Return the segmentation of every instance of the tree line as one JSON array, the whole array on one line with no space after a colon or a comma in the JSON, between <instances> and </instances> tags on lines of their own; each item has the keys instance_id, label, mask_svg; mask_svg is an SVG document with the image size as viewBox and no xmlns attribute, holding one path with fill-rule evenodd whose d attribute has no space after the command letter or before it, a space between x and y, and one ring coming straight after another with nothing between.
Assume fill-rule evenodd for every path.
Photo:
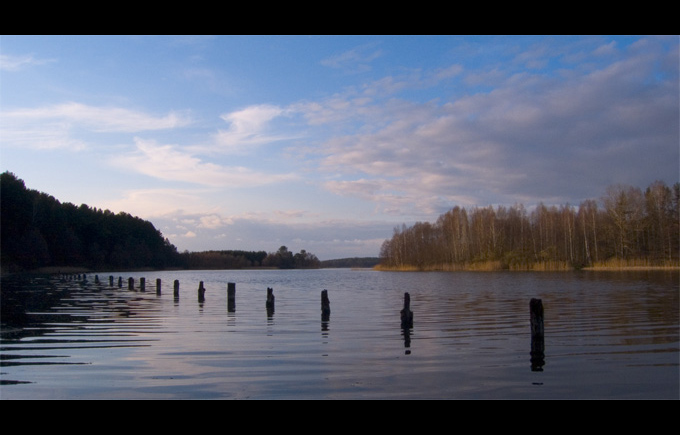
<instances>
[{"instance_id":1,"label":"tree line","mask_svg":"<svg viewBox=\"0 0 680 435\"><path fill-rule=\"evenodd\" d=\"M656 181L644 190L629 185L611 185L600 201L586 200L576 207L570 205L550 206L540 203L531 212L520 203L510 207L478 207L467 209L457 206L439 217L435 223L418 222L409 227L403 225L394 229L393 236L382 244L380 255L380 269L450 270L477 269L549 270L614 265L658 266L679 266L680 182L670 187L661 181Z\"/></svg>"},{"instance_id":2,"label":"tree line","mask_svg":"<svg viewBox=\"0 0 680 435\"><path fill-rule=\"evenodd\" d=\"M283 245L277 252L268 253L263 251L212 251L179 253L176 247L150 222L123 212L115 214L108 210L92 208L85 204L78 206L68 202L62 203L52 196L26 187L24 182L11 172L0 173L0 262L3 272L30 270L45 267L76 267L97 270L174 269L233 269L257 267L280 268L317 268L321 264L316 256L304 250L294 254Z\"/></svg>"},{"instance_id":3,"label":"tree line","mask_svg":"<svg viewBox=\"0 0 680 435\"><path fill-rule=\"evenodd\" d=\"M50 195L26 187L24 181L8 171L0 174L1 259L3 270L27 270L50 266L61 267L74 266L95 269L121 269L154 268L159 269L178 266L179 256L177 250L150 222L123 212L116 214L108 210L92 208L85 204L78 206L68 202L62 203Z\"/></svg>"},{"instance_id":4,"label":"tree line","mask_svg":"<svg viewBox=\"0 0 680 435\"><path fill-rule=\"evenodd\" d=\"M317 257L303 249L298 253L293 254L286 246L281 246L277 252L231 250L194 252L186 251L180 255L180 261L184 269L231 269L254 268L305 269L319 268L321 263Z\"/></svg>"}]
</instances>

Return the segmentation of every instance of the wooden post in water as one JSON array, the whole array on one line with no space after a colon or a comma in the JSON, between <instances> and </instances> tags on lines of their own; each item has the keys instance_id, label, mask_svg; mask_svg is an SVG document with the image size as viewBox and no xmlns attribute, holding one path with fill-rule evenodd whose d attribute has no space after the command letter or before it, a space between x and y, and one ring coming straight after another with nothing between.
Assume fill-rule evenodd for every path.
<instances>
[{"instance_id":1,"label":"wooden post in water","mask_svg":"<svg viewBox=\"0 0 680 435\"><path fill-rule=\"evenodd\" d=\"M119 276L118 281L118 287L121 288L122 288L122 276Z\"/></svg>"},{"instance_id":2,"label":"wooden post in water","mask_svg":"<svg viewBox=\"0 0 680 435\"><path fill-rule=\"evenodd\" d=\"M544 311L541 299L532 298L530 301L530 317L531 339L531 367L532 371L542 371L545 363L544 358L545 345L544 338Z\"/></svg>"},{"instance_id":3,"label":"wooden post in water","mask_svg":"<svg viewBox=\"0 0 680 435\"><path fill-rule=\"evenodd\" d=\"M129 290L133 290L134 288L134 279L131 277L129 277L128 282L128 288Z\"/></svg>"},{"instance_id":4,"label":"wooden post in water","mask_svg":"<svg viewBox=\"0 0 680 435\"><path fill-rule=\"evenodd\" d=\"M321 305L322 317L322 321L329 321L330 314L331 312L330 307L330 303L328 295L328 292L325 288L321 293Z\"/></svg>"},{"instance_id":5,"label":"wooden post in water","mask_svg":"<svg viewBox=\"0 0 680 435\"><path fill-rule=\"evenodd\" d=\"M203 281L200 281L198 291L198 301L200 302L204 302L205 298L204 296L205 292L204 284Z\"/></svg>"},{"instance_id":6,"label":"wooden post in water","mask_svg":"<svg viewBox=\"0 0 680 435\"><path fill-rule=\"evenodd\" d=\"M540 299L531 298L530 303L530 320L532 337L543 338L544 336L544 312L541 298Z\"/></svg>"},{"instance_id":7,"label":"wooden post in water","mask_svg":"<svg viewBox=\"0 0 680 435\"><path fill-rule=\"evenodd\" d=\"M268 316L270 316L274 313L275 309L275 297L273 294L273 289L268 287L267 289L266 308Z\"/></svg>"},{"instance_id":8,"label":"wooden post in water","mask_svg":"<svg viewBox=\"0 0 680 435\"><path fill-rule=\"evenodd\" d=\"M174 283L174 288L173 293L175 298L178 298L179 296L179 280L175 280Z\"/></svg>"},{"instance_id":9,"label":"wooden post in water","mask_svg":"<svg viewBox=\"0 0 680 435\"><path fill-rule=\"evenodd\" d=\"M142 277L140 279L140 291L144 292L145 290L145 279L146 278Z\"/></svg>"},{"instance_id":10,"label":"wooden post in water","mask_svg":"<svg viewBox=\"0 0 680 435\"><path fill-rule=\"evenodd\" d=\"M110 287L113 287L114 285L114 279L113 275L110 275L109 278L109 283Z\"/></svg>"},{"instance_id":11,"label":"wooden post in water","mask_svg":"<svg viewBox=\"0 0 680 435\"><path fill-rule=\"evenodd\" d=\"M228 305L228 312L235 312L235 283L233 283L229 282L227 287Z\"/></svg>"},{"instance_id":12,"label":"wooden post in water","mask_svg":"<svg viewBox=\"0 0 680 435\"><path fill-rule=\"evenodd\" d=\"M413 328L413 314L410 308L410 296L407 291L404 296L404 306L400 313L401 315L401 324L402 328Z\"/></svg>"},{"instance_id":13,"label":"wooden post in water","mask_svg":"<svg viewBox=\"0 0 680 435\"><path fill-rule=\"evenodd\" d=\"M95 284L99 284L100 283L98 275L95 275Z\"/></svg>"},{"instance_id":14,"label":"wooden post in water","mask_svg":"<svg viewBox=\"0 0 680 435\"><path fill-rule=\"evenodd\" d=\"M161 280L162 279L158 278L156 280L156 293L157 295L161 295Z\"/></svg>"}]
</instances>

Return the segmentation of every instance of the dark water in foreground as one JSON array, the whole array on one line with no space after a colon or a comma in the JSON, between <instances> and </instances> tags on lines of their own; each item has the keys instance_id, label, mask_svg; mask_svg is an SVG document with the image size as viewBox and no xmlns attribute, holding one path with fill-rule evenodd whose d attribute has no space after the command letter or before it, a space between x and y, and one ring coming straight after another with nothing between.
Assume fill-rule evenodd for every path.
<instances>
[{"instance_id":1,"label":"dark water in foreground","mask_svg":"<svg viewBox=\"0 0 680 435\"><path fill-rule=\"evenodd\" d=\"M98 273L102 283L97 286L91 273L86 283L39 280L10 295L7 282L3 281L3 310L0 349L0 399L679 399L679 299L678 272L442 273L383 272L329 269L325 270L205 271L115 273L114 287L109 287L108 273ZM545 311L545 347L542 367L532 367L529 300L541 297ZM399 316L407 290L410 294L415 327L404 332ZM321 290L328 289L331 311L330 320L321 321ZM236 282L236 312L227 311L227 282ZM275 310L270 316L265 309L266 287L274 288ZM205 283L205 301L198 302L197 291L200 280ZM18 294L26 310L9 310ZM180 280L180 299L173 298L172 281ZM162 295L155 294L155 278L162 278ZM139 291L139 277L146 277L146 292ZM127 289L127 277L135 277L135 290ZM123 288L118 288L117 277L123 276Z\"/></svg>"}]
</instances>

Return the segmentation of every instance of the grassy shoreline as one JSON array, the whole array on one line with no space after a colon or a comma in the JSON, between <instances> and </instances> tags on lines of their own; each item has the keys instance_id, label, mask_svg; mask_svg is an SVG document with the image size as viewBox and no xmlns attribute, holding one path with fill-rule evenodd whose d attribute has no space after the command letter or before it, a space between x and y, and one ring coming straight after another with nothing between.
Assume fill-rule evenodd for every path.
<instances>
[{"instance_id":1,"label":"grassy shoreline","mask_svg":"<svg viewBox=\"0 0 680 435\"><path fill-rule=\"evenodd\" d=\"M432 265L420 267L412 265L405 265L398 267L392 267L381 265L374 266L373 270L382 271L401 271L406 272L425 271L444 271L448 272L461 271L484 271L488 272L503 271L544 272L565 272L581 270L586 271L650 271L655 270L676 271L680 270L680 263L676 262L661 264L651 264L644 260L611 260L604 262L599 262L590 266L584 267L575 267L567 262L556 261L538 262L528 264L514 265L509 265L505 264L500 261L490 261L459 264L448 264Z\"/></svg>"}]
</instances>

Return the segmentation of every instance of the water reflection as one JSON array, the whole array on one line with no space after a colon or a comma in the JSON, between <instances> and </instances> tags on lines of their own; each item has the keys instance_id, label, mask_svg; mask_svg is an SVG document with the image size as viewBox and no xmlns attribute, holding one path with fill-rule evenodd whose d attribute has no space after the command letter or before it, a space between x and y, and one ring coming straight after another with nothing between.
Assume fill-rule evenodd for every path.
<instances>
[{"instance_id":1,"label":"water reflection","mask_svg":"<svg viewBox=\"0 0 680 435\"><path fill-rule=\"evenodd\" d=\"M411 338L410 338L412 330L412 328L402 328L402 335L404 340L405 354L410 356L411 352L410 348L411 342Z\"/></svg>"},{"instance_id":2,"label":"water reflection","mask_svg":"<svg viewBox=\"0 0 680 435\"><path fill-rule=\"evenodd\" d=\"M531 371L543 371L543 367L545 363L544 323L544 309L541 299L533 298L530 301L530 319L531 341L531 349L530 353L531 357Z\"/></svg>"},{"instance_id":3,"label":"water reflection","mask_svg":"<svg viewBox=\"0 0 680 435\"><path fill-rule=\"evenodd\" d=\"M238 397L344 397L505 398L544 397L598 398L603 397L678 397L678 305L677 274L670 279L622 279L618 275L586 274L439 274L384 273L329 271L170 272L152 276L170 283L180 276L185 294L180 303L178 291L163 295L126 289L90 279L36 280L11 292L9 282L2 281L1 380L3 397L49 397L57 392L65 397L82 397L83 389L115 393L117 397L231 397L238 391ZM550 369L545 371L545 340L534 336L526 310L531 297L546 301L545 328L550 338ZM209 293L197 309L194 291L202 279L208 289L223 288L230 282L239 282L239 323L234 311L224 310L228 302L226 292ZM268 305L266 323L262 320L263 289L277 288L276 322ZM405 308L417 317L417 351L413 350L414 324L402 324L397 336L396 313ZM319 290L327 286L333 293L333 334L331 338L329 290L322 291L322 311L319 323ZM526 363L526 345L530 338L530 371ZM141 272L130 276L139 281ZM409 289L408 302L403 289Z\"/></svg>"},{"instance_id":4,"label":"water reflection","mask_svg":"<svg viewBox=\"0 0 680 435\"><path fill-rule=\"evenodd\" d=\"M2 282L2 306L1 350L0 367L92 365L85 355L92 351L150 346L152 338L143 336L157 328L153 304L147 305L148 301L129 293L114 292L111 285L106 286L97 279L90 281L85 275L77 277L28 278L20 277L4 278ZM34 382L29 379L12 379L2 378L0 385L14 385Z\"/></svg>"}]
</instances>

